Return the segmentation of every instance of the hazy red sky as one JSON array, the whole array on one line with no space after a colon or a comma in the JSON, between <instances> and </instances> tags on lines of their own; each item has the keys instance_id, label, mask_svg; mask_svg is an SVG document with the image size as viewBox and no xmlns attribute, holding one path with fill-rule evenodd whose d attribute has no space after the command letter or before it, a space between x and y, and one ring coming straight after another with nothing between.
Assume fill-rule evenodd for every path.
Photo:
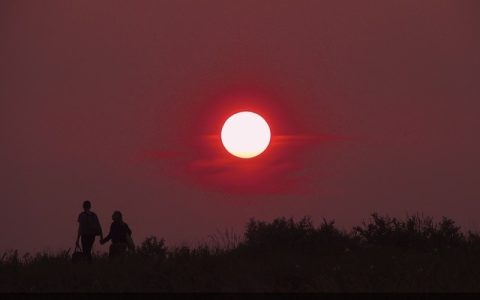
<instances>
[{"instance_id":1,"label":"hazy red sky","mask_svg":"<svg viewBox=\"0 0 480 300\"><path fill-rule=\"evenodd\" d=\"M17 248L23 250L71 247L75 238L76 218L84 199L90 199L106 231L113 210L121 209L137 241L150 234L165 237L169 243L195 242L230 226L240 232L248 218L270 219L274 217L311 215L317 223L325 215L345 227L360 221L374 211L401 216L419 211L436 217L447 214L469 228L480 229L480 141L478 137L480 126L480 1L163 1L5 1L0 1L0 203L0 249ZM225 155L214 136L229 112L242 108L257 109L269 120L277 141L262 157L245 165Z\"/></svg>"}]
</instances>

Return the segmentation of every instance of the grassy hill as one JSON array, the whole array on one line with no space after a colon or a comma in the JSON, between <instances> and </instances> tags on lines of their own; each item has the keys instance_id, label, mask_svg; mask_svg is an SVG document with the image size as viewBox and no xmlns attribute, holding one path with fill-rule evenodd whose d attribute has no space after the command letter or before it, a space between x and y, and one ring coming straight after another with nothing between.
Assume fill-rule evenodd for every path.
<instances>
[{"instance_id":1,"label":"grassy hill","mask_svg":"<svg viewBox=\"0 0 480 300\"><path fill-rule=\"evenodd\" d=\"M0 262L0 292L7 292L202 292L480 292L480 235L470 232L465 233L447 217L436 223L430 218L417 215L407 217L402 220L373 214L368 221L347 231L337 229L333 221L325 221L316 227L308 217L298 220L280 218L270 222L250 220L241 239L228 234L217 238L217 245L204 245L193 248L183 247L168 249L162 239L150 237L138 245L136 252L116 259L109 259L107 255L95 256L93 262L73 264L68 252L53 254L40 253L21 257L15 252L3 253Z\"/></svg>"}]
</instances>

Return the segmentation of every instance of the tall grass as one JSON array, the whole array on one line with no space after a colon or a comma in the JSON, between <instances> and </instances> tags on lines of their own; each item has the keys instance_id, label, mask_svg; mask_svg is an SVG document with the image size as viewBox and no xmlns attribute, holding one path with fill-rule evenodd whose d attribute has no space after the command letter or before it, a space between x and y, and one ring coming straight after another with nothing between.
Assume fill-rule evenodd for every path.
<instances>
[{"instance_id":1,"label":"tall grass","mask_svg":"<svg viewBox=\"0 0 480 300\"><path fill-rule=\"evenodd\" d=\"M247 224L243 237L230 230L212 235L207 242L195 247L179 247L167 248L163 239L151 236L144 240L137 248L135 252L116 259L111 259L105 254L95 256L92 263L72 264L69 251L20 255L15 251L0 254L0 292L63 292L67 291L86 292L139 292L324 292L427 292L463 292L480 291L480 235L472 232L463 233L453 220L445 218L436 223L432 218L416 215L400 219L372 214L368 220L348 231L338 229L333 221L324 220L316 226L310 218L306 217L299 220L280 218L267 222L252 219Z\"/></svg>"}]
</instances>

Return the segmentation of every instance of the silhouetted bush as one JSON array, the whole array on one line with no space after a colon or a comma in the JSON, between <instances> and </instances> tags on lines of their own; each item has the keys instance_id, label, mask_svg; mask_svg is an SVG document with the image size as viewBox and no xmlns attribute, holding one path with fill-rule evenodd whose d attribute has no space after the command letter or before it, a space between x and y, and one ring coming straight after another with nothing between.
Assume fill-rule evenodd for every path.
<instances>
[{"instance_id":1,"label":"silhouetted bush","mask_svg":"<svg viewBox=\"0 0 480 300\"><path fill-rule=\"evenodd\" d=\"M157 261L165 260L167 253L167 248L165 245L165 240L163 239L158 240L155 236L151 236L146 238L136 250L136 252L139 256Z\"/></svg>"},{"instance_id":2,"label":"silhouetted bush","mask_svg":"<svg viewBox=\"0 0 480 300\"><path fill-rule=\"evenodd\" d=\"M279 218L270 223L259 221L253 219L248 223L245 234L245 245L257 248L275 248L279 249L286 248L295 248L304 246L305 243L312 240L314 229L311 220L306 217L296 223L292 218L288 219L284 218Z\"/></svg>"},{"instance_id":3,"label":"silhouetted bush","mask_svg":"<svg viewBox=\"0 0 480 300\"><path fill-rule=\"evenodd\" d=\"M275 250L273 251L290 250L304 252L310 252L328 248L334 248L350 246L355 243L355 238L350 237L347 233L342 232L334 226L334 221L324 221L317 229L309 217L305 217L296 222L291 218L277 218L270 223L261 221L250 220L246 227L244 245L256 249L262 249L268 251Z\"/></svg>"},{"instance_id":4,"label":"silhouetted bush","mask_svg":"<svg viewBox=\"0 0 480 300\"><path fill-rule=\"evenodd\" d=\"M324 219L320 226L316 229L314 237L317 241L317 244L329 247L337 248L348 247L347 249L351 249L358 246L359 239L355 236L350 234L335 227L335 222Z\"/></svg>"},{"instance_id":5,"label":"silhouetted bush","mask_svg":"<svg viewBox=\"0 0 480 300\"><path fill-rule=\"evenodd\" d=\"M461 228L458 226L456 226L454 221L446 217L442 217L442 219L434 228L430 237L433 245L437 247L457 247L465 243L465 236L461 232Z\"/></svg>"},{"instance_id":6,"label":"silhouetted bush","mask_svg":"<svg viewBox=\"0 0 480 300\"><path fill-rule=\"evenodd\" d=\"M443 217L439 223L434 223L432 218L418 215L407 216L406 220L401 220L387 216L380 216L375 212L369 221L353 228L353 235L359 236L364 243L369 245L403 247L433 247L438 248L451 247L455 247L465 242L465 238L460 231L460 227L456 226L453 220Z\"/></svg>"}]
</instances>

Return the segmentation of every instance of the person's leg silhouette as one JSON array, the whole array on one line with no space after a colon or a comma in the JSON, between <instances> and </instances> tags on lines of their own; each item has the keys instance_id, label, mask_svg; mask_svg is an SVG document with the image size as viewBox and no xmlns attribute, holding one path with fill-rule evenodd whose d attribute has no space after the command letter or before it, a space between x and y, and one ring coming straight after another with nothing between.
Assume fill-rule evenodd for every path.
<instances>
[{"instance_id":1,"label":"person's leg silhouette","mask_svg":"<svg viewBox=\"0 0 480 300\"><path fill-rule=\"evenodd\" d=\"M92 259L92 255L91 253L95 237L94 235L82 235L81 238L82 246L82 250L87 260L91 261Z\"/></svg>"}]
</instances>

